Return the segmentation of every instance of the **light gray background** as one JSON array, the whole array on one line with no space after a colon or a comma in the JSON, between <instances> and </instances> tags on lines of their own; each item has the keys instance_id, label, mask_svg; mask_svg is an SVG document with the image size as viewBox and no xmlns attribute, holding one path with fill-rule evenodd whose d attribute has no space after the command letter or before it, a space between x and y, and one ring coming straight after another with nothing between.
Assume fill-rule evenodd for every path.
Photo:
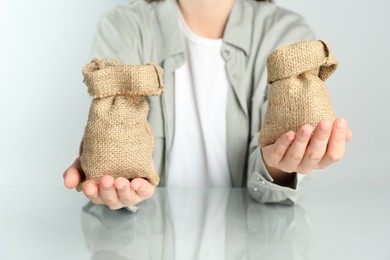
<instances>
[{"instance_id":1,"label":"light gray background","mask_svg":"<svg viewBox=\"0 0 390 260\"><path fill-rule=\"evenodd\" d=\"M21 1L1 0L0 8L0 185L53 186L62 186L62 173L77 155L79 144L87 117L90 101L82 81L81 68L89 59L89 48L98 18L116 4L128 2L123 0L70 0L53 1L47 0ZM336 165L320 172L314 186L331 191L335 189L367 188L374 189L387 187L390 180L388 162L390 158L390 101L389 71L390 52L388 46L390 20L389 16L390 2L385 0L362 1L308 0L278 0L279 5L293 10L303 15L320 38L329 42L341 64L338 70L327 82L337 115L348 118L354 135L353 140L348 146L345 158Z\"/></svg>"}]
</instances>

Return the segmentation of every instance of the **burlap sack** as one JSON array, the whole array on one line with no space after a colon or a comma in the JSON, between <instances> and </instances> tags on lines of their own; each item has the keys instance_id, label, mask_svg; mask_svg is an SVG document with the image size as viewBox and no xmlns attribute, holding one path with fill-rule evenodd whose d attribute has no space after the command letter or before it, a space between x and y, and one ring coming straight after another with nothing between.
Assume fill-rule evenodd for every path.
<instances>
[{"instance_id":1,"label":"burlap sack","mask_svg":"<svg viewBox=\"0 0 390 260\"><path fill-rule=\"evenodd\" d=\"M331 51L327 43L323 41L302 41L276 50L267 58L268 82L271 84L269 92L268 105L263 125L260 132L259 145L262 147L275 143L280 136L289 131L293 131L297 132L302 125L307 124L311 124L314 128L321 119L328 119L333 121L335 117L332 106L324 81L336 70L338 63Z\"/></svg>"},{"instance_id":2,"label":"burlap sack","mask_svg":"<svg viewBox=\"0 0 390 260\"><path fill-rule=\"evenodd\" d=\"M130 179L141 177L146 179L153 184L158 184L159 178L152 168L152 156L154 141L152 130L147 120L149 108L145 95L160 95L163 91L163 69L156 64L138 65L127 65L111 60L94 59L83 68L84 81L88 88L88 92L93 98L84 135L80 148L80 161L87 180L98 180L101 176L108 175Z\"/></svg>"}]
</instances>

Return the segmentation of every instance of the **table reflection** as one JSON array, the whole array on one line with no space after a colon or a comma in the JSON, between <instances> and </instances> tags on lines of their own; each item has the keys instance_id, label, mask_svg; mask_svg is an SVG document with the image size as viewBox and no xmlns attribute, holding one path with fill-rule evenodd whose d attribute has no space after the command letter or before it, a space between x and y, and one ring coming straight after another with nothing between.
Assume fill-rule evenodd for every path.
<instances>
[{"instance_id":1,"label":"table reflection","mask_svg":"<svg viewBox=\"0 0 390 260\"><path fill-rule=\"evenodd\" d=\"M91 253L91 259L170 259L182 260L189 259L241 259L312 259L314 239L310 216L305 208L301 205L290 206L274 205L265 205L254 202L248 197L246 189L168 189L158 188L152 199L142 203L140 210L136 213L131 213L126 210L112 211L106 207L89 203L82 208L81 217L83 232L87 248Z\"/></svg>"}]
</instances>

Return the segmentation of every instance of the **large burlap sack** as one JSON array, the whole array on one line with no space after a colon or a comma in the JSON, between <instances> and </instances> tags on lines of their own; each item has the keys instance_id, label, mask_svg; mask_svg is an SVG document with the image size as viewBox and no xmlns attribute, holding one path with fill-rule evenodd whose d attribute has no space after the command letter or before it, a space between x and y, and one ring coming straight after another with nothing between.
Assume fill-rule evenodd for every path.
<instances>
[{"instance_id":1,"label":"large burlap sack","mask_svg":"<svg viewBox=\"0 0 390 260\"><path fill-rule=\"evenodd\" d=\"M327 43L323 41L303 41L283 47L273 52L267 59L268 81L271 85L269 90L268 107L265 116L264 122L260 132L259 145L262 147L275 143L280 136L289 131L293 131L297 132L302 125L309 124L315 127L321 119L327 119L333 121L335 117L333 109L324 81L336 70L338 63L331 51Z\"/></svg>"},{"instance_id":2,"label":"large burlap sack","mask_svg":"<svg viewBox=\"0 0 390 260\"><path fill-rule=\"evenodd\" d=\"M84 81L88 88L88 92L93 98L84 135L80 147L80 161L87 180L96 180L105 175L110 175L114 177L124 177L128 179L139 177L145 178L151 183L157 185L160 179L152 169L152 155L154 143L154 138L151 127L147 120L149 108L145 95L160 95L163 91L163 69L156 64L138 65L128 65L110 60L94 59L83 68Z\"/></svg>"}]
</instances>

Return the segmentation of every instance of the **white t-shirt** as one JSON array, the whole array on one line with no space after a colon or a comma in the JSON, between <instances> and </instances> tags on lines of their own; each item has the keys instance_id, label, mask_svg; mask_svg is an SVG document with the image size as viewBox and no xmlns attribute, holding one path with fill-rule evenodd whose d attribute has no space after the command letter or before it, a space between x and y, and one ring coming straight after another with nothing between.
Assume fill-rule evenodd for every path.
<instances>
[{"instance_id":1,"label":"white t-shirt","mask_svg":"<svg viewBox=\"0 0 390 260\"><path fill-rule=\"evenodd\" d=\"M185 63L175 71L175 124L173 144L170 156L169 171L167 178L167 186L174 187L192 186L213 187L231 187L231 182L228 165L226 143L226 118L227 100L229 84L224 61L221 55L222 39L212 39L201 37L191 32L184 19L179 12L179 22L185 47Z\"/></svg>"}]
</instances>

